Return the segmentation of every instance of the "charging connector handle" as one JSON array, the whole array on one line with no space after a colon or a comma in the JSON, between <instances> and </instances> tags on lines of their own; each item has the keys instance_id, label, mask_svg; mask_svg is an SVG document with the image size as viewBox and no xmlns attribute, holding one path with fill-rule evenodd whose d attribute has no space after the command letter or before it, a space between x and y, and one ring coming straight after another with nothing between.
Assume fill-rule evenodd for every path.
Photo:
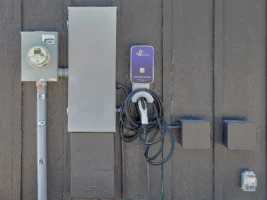
<instances>
[{"instance_id":1,"label":"charging connector handle","mask_svg":"<svg viewBox=\"0 0 267 200\"><path fill-rule=\"evenodd\" d=\"M148 124L148 115L146 102L144 98L140 98L138 101L138 106L141 116L141 124L146 125Z\"/></svg>"}]
</instances>

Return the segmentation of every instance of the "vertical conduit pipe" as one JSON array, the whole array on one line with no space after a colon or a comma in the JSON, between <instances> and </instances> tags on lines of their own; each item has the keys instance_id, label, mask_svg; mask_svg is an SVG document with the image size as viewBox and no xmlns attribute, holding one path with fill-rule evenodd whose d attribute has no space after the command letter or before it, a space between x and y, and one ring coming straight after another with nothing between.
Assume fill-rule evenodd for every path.
<instances>
[{"instance_id":1,"label":"vertical conduit pipe","mask_svg":"<svg viewBox=\"0 0 267 200\"><path fill-rule=\"evenodd\" d=\"M46 145L46 88L47 82L43 80L41 80L36 82L37 88L37 174L38 200L47 200L47 166Z\"/></svg>"}]
</instances>

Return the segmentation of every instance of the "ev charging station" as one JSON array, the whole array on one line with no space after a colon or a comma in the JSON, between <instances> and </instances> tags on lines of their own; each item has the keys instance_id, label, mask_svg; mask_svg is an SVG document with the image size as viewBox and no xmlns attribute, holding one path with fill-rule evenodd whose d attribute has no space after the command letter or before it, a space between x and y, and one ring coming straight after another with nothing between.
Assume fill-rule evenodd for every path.
<instances>
[{"instance_id":1,"label":"ev charging station","mask_svg":"<svg viewBox=\"0 0 267 200\"><path fill-rule=\"evenodd\" d=\"M124 145L138 139L144 147L143 157L147 162L147 200L150 199L149 166L160 166L162 180L163 182L163 166L165 162L169 161L174 152L175 140L170 130L174 128L181 130L181 146L187 150L210 149L211 145L210 134L211 136L210 122L197 118L191 119L179 119L177 123L168 123L164 117L163 104L158 94L149 87L154 80L154 71L156 67L154 61L154 48L149 45L140 45L132 46L130 50L130 80L132 84L131 91L116 82L116 59L120 59L121 55L116 55L116 35L117 7L68 7L68 48L68 68L59 68L58 55L59 49L57 32L36 31L21 33L21 81L36 82L37 106L36 133L37 137L37 186L38 200L47 200L47 175L46 134L46 86L48 82L55 82L61 77L68 77L68 108L66 108L68 116L68 130L70 134L71 168L71 196L79 198L113 198L115 194L115 186L114 135L119 133ZM244 171L242 175L241 186L244 191L256 191L257 179L254 171ZM231 121L225 121L224 129L227 129L227 136L232 134L233 130L238 130L234 127L243 124L249 129L248 133L255 132L253 127L250 123ZM124 90L127 96L120 108L116 108L116 88ZM170 149L163 153L165 139L170 140ZM95 152L93 147L102 145L109 148ZM162 183L160 200L164 198L164 187ZM227 142L228 148L234 148L234 143ZM119 125L116 121L116 115L119 111ZM151 148L157 148L152 155ZM244 132L245 129L237 129ZM104 136L98 133L106 133Z\"/></svg>"},{"instance_id":2,"label":"ev charging station","mask_svg":"<svg viewBox=\"0 0 267 200\"><path fill-rule=\"evenodd\" d=\"M150 83L152 83L154 79L154 49L152 46L144 45L138 45L140 46L135 46L131 47L130 68L130 74L132 85L132 91L143 88L149 89L150 87ZM139 91L139 92L135 94L132 98L132 102L137 103L138 103L138 108L140 112L141 116L141 123L144 124L148 124L148 115L146 101L152 104L154 100L152 96L148 93L144 91Z\"/></svg>"}]
</instances>

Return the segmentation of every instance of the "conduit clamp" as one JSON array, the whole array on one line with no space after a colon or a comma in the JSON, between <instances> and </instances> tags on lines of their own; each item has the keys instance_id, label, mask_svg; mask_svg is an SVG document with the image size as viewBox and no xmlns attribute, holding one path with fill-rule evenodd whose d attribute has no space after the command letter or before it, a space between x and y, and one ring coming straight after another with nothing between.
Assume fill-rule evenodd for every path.
<instances>
[{"instance_id":1,"label":"conduit clamp","mask_svg":"<svg viewBox=\"0 0 267 200\"><path fill-rule=\"evenodd\" d=\"M39 121L38 122L38 126L45 126L46 125L46 121L45 120L41 120Z\"/></svg>"}]
</instances>

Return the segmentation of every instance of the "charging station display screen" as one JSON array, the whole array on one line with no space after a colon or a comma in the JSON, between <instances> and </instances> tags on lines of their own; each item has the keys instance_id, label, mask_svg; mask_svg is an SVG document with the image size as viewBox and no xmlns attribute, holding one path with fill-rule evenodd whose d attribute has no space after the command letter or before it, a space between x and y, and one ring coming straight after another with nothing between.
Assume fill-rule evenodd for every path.
<instances>
[{"instance_id":1,"label":"charging station display screen","mask_svg":"<svg viewBox=\"0 0 267 200\"><path fill-rule=\"evenodd\" d=\"M131 81L134 83L152 83L154 78L154 48L151 46L143 45L139 45L141 46L133 46L131 49Z\"/></svg>"}]
</instances>

